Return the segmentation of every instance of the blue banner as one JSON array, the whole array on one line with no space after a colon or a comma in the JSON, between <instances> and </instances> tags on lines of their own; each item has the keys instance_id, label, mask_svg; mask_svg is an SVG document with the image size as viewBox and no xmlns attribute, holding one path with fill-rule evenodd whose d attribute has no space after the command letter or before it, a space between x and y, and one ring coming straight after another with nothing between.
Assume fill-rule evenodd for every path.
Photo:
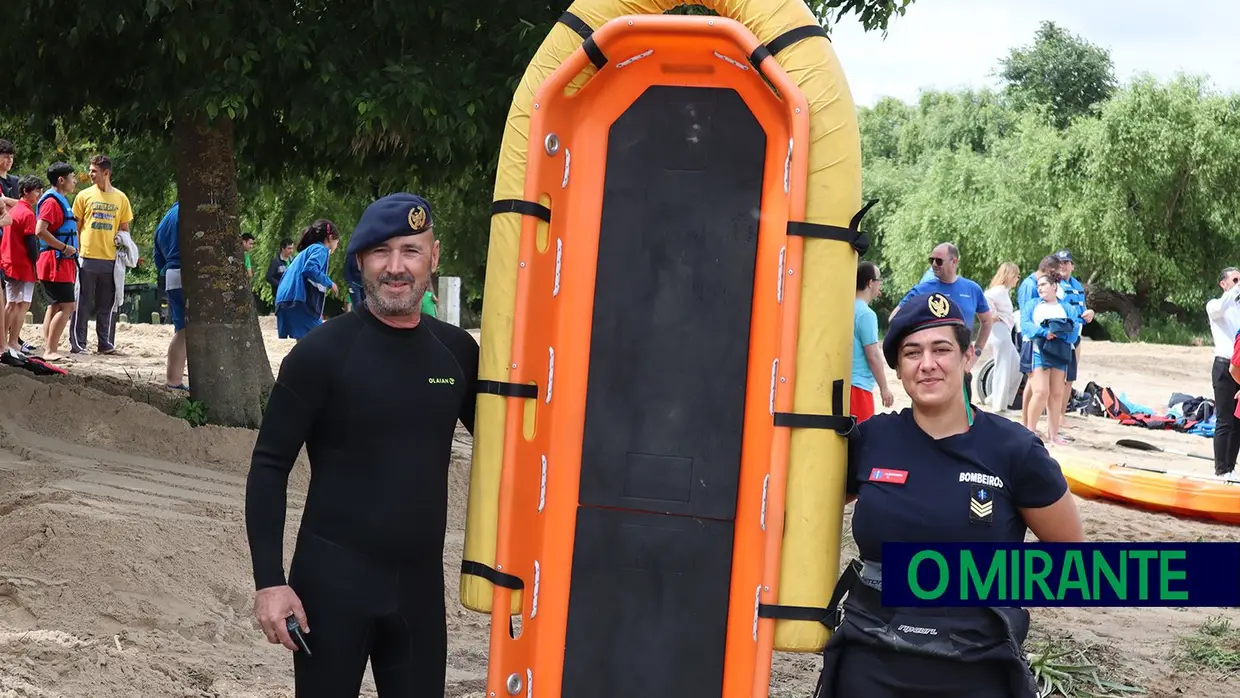
<instances>
[{"instance_id":1,"label":"blue banner","mask_svg":"<svg viewBox=\"0 0 1240 698\"><path fill-rule=\"evenodd\" d=\"M1176 607L1240 607L1240 543L1106 543L1032 543L1010 544L956 543L887 543L882 546L883 606L1086 606L1109 607L1169 606Z\"/></svg>"}]
</instances>

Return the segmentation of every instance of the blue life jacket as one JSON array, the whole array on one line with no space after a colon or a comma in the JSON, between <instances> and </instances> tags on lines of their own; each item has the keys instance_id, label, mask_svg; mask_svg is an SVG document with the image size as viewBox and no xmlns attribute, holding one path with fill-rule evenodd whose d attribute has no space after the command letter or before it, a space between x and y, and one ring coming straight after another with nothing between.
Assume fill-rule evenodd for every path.
<instances>
[{"instance_id":1,"label":"blue life jacket","mask_svg":"<svg viewBox=\"0 0 1240 698\"><path fill-rule=\"evenodd\" d=\"M71 207L66 197L54 188L49 188L39 199L35 208L36 212L41 208L43 203L50 197L55 199L60 204L64 217L64 221L58 229L49 231L56 239L66 245L78 248L78 226ZM50 250L54 251L56 259L60 260L65 258L63 251L53 248L40 238L38 248L40 253Z\"/></svg>"}]
</instances>

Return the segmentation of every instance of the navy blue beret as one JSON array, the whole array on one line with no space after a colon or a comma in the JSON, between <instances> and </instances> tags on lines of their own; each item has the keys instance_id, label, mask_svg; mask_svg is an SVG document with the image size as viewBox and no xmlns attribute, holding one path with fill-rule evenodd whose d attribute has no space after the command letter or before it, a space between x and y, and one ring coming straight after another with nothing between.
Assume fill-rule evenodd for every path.
<instances>
[{"instance_id":1,"label":"navy blue beret","mask_svg":"<svg viewBox=\"0 0 1240 698\"><path fill-rule=\"evenodd\" d=\"M883 342L883 355L889 367L895 369L897 365L899 348L904 338L917 331L934 327L958 325L965 326L963 314L959 306L947 296L938 292L928 294L913 296L904 303L891 321Z\"/></svg>"},{"instance_id":2,"label":"navy blue beret","mask_svg":"<svg viewBox=\"0 0 1240 698\"><path fill-rule=\"evenodd\" d=\"M394 237L413 235L424 232L433 226L430 204L422 197L408 193L396 193L381 198L368 206L352 233L346 250L347 254L355 254L380 244Z\"/></svg>"}]
</instances>

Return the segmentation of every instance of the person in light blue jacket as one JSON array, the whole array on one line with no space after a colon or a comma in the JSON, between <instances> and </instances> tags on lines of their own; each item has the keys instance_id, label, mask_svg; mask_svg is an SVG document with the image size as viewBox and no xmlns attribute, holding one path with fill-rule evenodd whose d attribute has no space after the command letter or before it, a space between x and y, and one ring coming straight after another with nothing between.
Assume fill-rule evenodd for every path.
<instances>
[{"instance_id":1,"label":"person in light blue jacket","mask_svg":"<svg viewBox=\"0 0 1240 698\"><path fill-rule=\"evenodd\" d=\"M1081 310L1076 306L1061 302L1057 294L1059 287L1057 277L1042 272L1037 278L1038 301L1024 304L1021 310L1022 333L1032 346L1031 404L1026 416L1026 427L1037 434L1036 426L1045 408L1048 416L1047 446L1053 446L1068 443L1058 434L1066 408L1063 392L1066 388L1065 373L1069 367L1080 330L1079 317Z\"/></svg>"},{"instance_id":2,"label":"person in light blue jacket","mask_svg":"<svg viewBox=\"0 0 1240 698\"><path fill-rule=\"evenodd\" d=\"M328 291L338 294L338 288L328 274L329 255L337 248L340 240L339 231L330 220L318 219L303 231L297 246L297 255L290 263L278 286L275 301L275 310L279 337L300 339L322 323L323 310Z\"/></svg>"}]
</instances>

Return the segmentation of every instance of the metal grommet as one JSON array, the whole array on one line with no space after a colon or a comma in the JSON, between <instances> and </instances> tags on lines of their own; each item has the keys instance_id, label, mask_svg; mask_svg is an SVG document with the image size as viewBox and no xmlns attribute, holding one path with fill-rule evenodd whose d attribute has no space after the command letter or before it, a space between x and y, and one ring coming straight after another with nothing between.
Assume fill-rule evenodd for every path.
<instances>
[{"instance_id":1,"label":"metal grommet","mask_svg":"<svg viewBox=\"0 0 1240 698\"><path fill-rule=\"evenodd\" d=\"M507 679L506 684L506 688L510 695L516 696L521 692L522 686L522 678L516 673L511 673Z\"/></svg>"},{"instance_id":2,"label":"metal grommet","mask_svg":"<svg viewBox=\"0 0 1240 698\"><path fill-rule=\"evenodd\" d=\"M545 138L544 143L545 151L549 156L553 156L558 152L560 145L558 137L555 133L549 133Z\"/></svg>"}]
</instances>

